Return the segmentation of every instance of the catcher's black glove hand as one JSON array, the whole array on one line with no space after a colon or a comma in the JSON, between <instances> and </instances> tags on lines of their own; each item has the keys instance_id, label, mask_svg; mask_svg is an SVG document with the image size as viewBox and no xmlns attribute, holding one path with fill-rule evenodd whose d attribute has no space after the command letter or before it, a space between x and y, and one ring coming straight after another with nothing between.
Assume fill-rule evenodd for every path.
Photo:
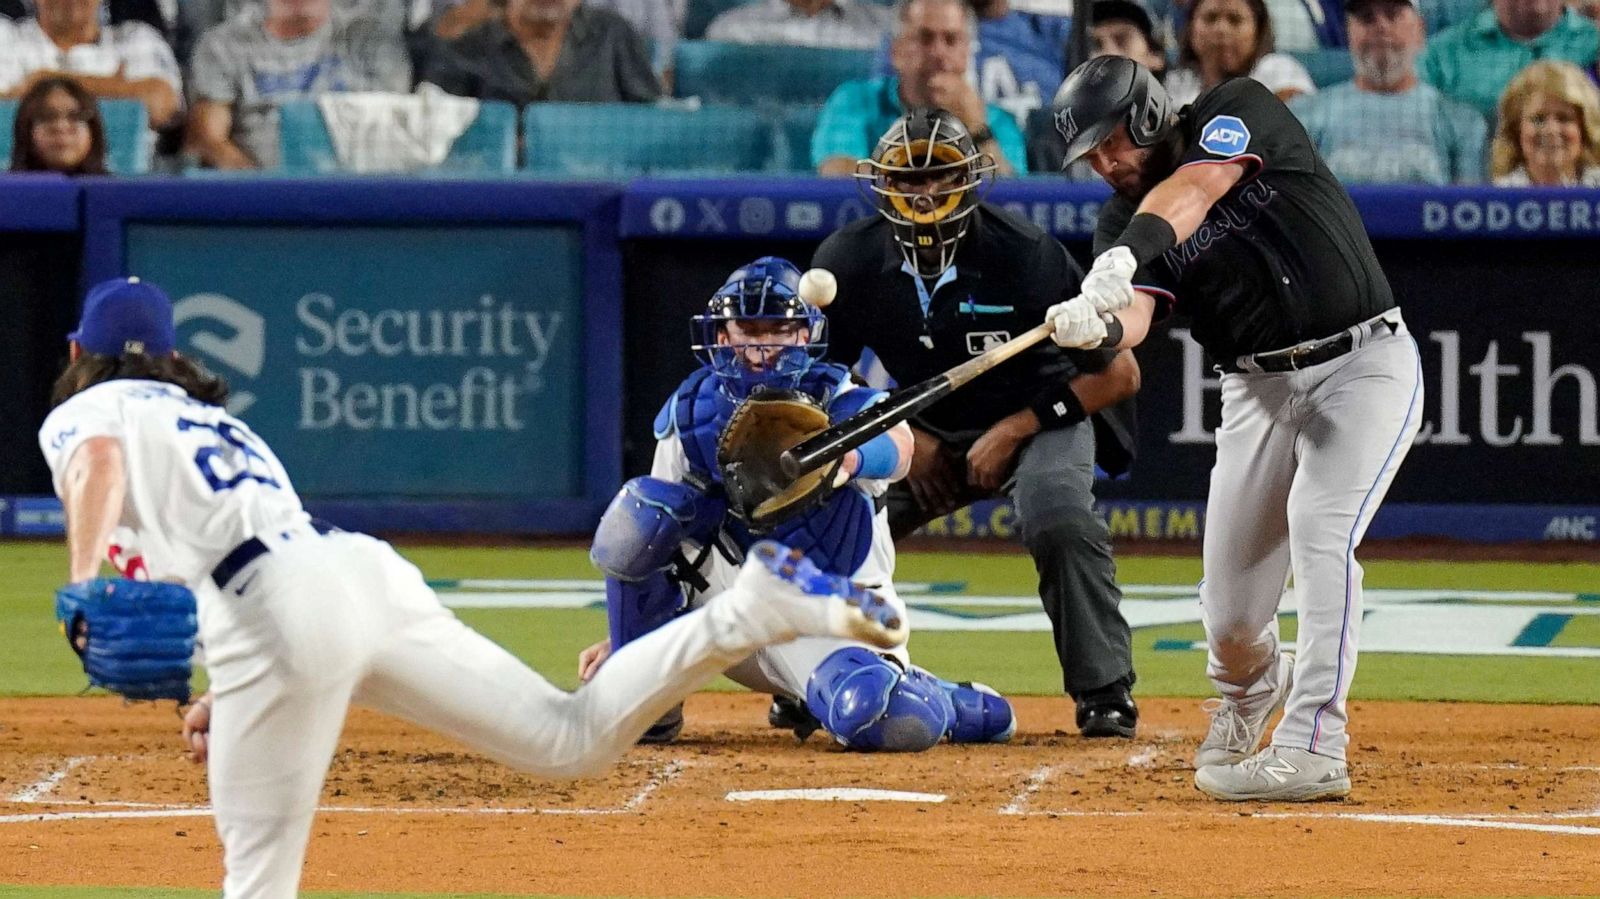
<instances>
[{"instance_id":1,"label":"catcher's black glove hand","mask_svg":"<svg viewBox=\"0 0 1600 899\"><path fill-rule=\"evenodd\" d=\"M758 534L770 530L781 522L821 504L843 482L842 459L790 480L783 472L780 459L782 453L830 426L827 411L808 395L795 391L760 389L738 407L719 438L717 458L730 511Z\"/></svg>"},{"instance_id":2,"label":"catcher's black glove hand","mask_svg":"<svg viewBox=\"0 0 1600 899\"><path fill-rule=\"evenodd\" d=\"M111 578L98 578L59 588L56 595L56 614L64 635L81 659L91 684L136 700L171 699L188 703L197 625L195 596L180 584Z\"/></svg>"}]
</instances>

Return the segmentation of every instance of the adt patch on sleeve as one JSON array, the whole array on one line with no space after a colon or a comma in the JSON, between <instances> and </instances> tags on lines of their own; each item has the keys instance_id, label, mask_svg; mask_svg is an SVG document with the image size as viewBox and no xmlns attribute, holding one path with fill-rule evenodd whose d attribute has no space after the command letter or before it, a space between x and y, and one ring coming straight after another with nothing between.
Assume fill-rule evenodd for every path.
<instances>
[{"instance_id":1,"label":"adt patch on sleeve","mask_svg":"<svg viewBox=\"0 0 1600 899\"><path fill-rule=\"evenodd\" d=\"M1238 117L1227 115L1219 115L1212 118L1201 131L1200 147L1213 155L1228 157L1238 156L1247 150L1251 136L1248 128Z\"/></svg>"}]
</instances>

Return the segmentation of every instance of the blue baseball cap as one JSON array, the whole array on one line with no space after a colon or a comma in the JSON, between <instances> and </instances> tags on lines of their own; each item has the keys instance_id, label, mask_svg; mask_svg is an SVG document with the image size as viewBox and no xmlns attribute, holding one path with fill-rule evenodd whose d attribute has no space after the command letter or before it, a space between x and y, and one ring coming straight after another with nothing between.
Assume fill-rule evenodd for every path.
<instances>
[{"instance_id":1,"label":"blue baseball cap","mask_svg":"<svg viewBox=\"0 0 1600 899\"><path fill-rule=\"evenodd\" d=\"M126 277L101 282L90 289L85 299L79 328L67 336L88 352L100 355L117 356L130 352L138 352L152 357L170 354L176 348L176 333L171 300L160 288L137 277Z\"/></svg>"}]
</instances>

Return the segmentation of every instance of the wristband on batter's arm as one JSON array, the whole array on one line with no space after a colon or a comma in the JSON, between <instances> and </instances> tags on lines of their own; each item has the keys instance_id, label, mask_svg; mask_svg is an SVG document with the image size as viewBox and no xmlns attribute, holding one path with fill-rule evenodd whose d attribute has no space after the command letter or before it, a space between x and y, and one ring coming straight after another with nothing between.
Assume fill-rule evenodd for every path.
<instances>
[{"instance_id":1,"label":"wristband on batter's arm","mask_svg":"<svg viewBox=\"0 0 1600 899\"><path fill-rule=\"evenodd\" d=\"M1086 420L1088 415L1081 401L1069 384L1044 393L1032 403L1030 407L1039 420L1042 431L1060 429L1072 426Z\"/></svg>"},{"instance_id":2,"label":"wristband on batter's arm","mask_svg":"<svg viewBox=\"0 0 1600 899\"><path fill-rule=\"evenodd\" d=\"M1175 230L1167 220L1153 213L1140 213L1133 216L1114 245L1127 248L1132 254L1139 267L1148 265L1176 246L1177 242Z\"/></svg>"}]
</instances>

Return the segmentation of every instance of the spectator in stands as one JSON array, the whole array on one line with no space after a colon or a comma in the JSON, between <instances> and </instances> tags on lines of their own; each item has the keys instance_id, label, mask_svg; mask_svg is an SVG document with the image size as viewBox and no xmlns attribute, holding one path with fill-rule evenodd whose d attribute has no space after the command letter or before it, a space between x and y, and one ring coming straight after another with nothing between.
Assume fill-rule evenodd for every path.
<instances>
[{"instance_id":1,"label":"spectator in stands","mask_svg":"<svg viewBox=\"0 0 1600 899\"><path fill-rule=\"evenodd\" d=\"M650 45L652 52L652 66L664 91L670 88L674 53L681 31L681 14L673 0L586 0L591 9L609 9L624 18Z\"/></svg>"},{"instance_id":2,"label":"spectator in stands","mask_svg":"<svg viewBox=\"0 0 1600 899\"><path fill-rule=\"evenodd\" d=\"M746 44L776 44L847 49L872 49L877 47L892 28L894 14L891 9L870 0L755 0L722 12L707 26L706 39Z\"/></svg>"},{"instance_id":3,"label":"spectator in stands","mask_svg":"<svg viewBox=\"0 0 1600 899\"><path fill-rule=\"evenodd\" d=\"M1494 183L1500 186L1571 186L1600 187L1600 92L1579 67L1565 62L1543 61L1528 66L1513 79L1500 102L1499 123L1492 146L1492 171Z\"/></svg>"},{"instance_id":4,"label":"spectator in stands","mask_svg":"<svg viewBox=\"0 0 1600 899\"><path fill-rule=\"evenodd\" d=\"M590 7L577 0L508 0L505 16L487 21L445 46L423 66L423 79L457 95L512 102L520 107L533 102L649 102L662 95L644 39L621 16L609 10Z\"/></svg>"},{"instance_id":5,"label":"spectator in stands","mask_svg":"<svg viewBox=\"0 0 1600 899\"><path fill-rule=\"evenodd\" d=\"M1025 172L1025 146L1017 121L997 104L985 104L967 78L975 25L973 12L962 0L904 0L897 8L891 45L891 61L896 75L851 81L840 85L826 101L812 137L812 160L822 175L848 175L854 173L857 161L868 156L883 133L912 107L932 106L947 109L963 121L980 150L993 156L999 173Z\"/></svg>"},{"instance_id":6,"label":"spectator in stands","mask_svg":"<svg viewBox=\"0 0 1600 899\"><path fill-rule=\"evenodd\" d=\"M1091 57L1120 56L1130 58L1143 65L1160 79L1165 79L1167 64L1165 48L1156 34L1152 19L1144 7L1134 0L1096 0L1092 7L1091 40Z\"/></svg>"},{"instance_id":7,"label":"spectator in stands","mask_svg":"<svg viewBox=\"0 0 1600 899\"><path fill-rule=\"evenodd\" d=\"M1349 4L1334 0L1265 0L1274 35L1274 48L1280 51L1312 51L1321 48L1336 48L1345 45L1347 37L1344 28L1344 8Z\"/></svg>"},{"instance_id":8,"label":"spectator in stands","mask_svg":"<svg viewBox=\"0 0 1600 899\"><path fill-rule=\"evenodd\" d=\"M1191 103L1203 92L1229 78L1248 75L1266 86L1285 102L1296 95L1314 93L1316 89L1306 69L1290 55L1275 52L1273 27L1263 0L1196 0L1180 38L1178 68L1168 74L1165 87L1177 107Z\"/></svg>"},{"instance_id":9,"label":"spectator in stands","mask_svg":"<svg viewBox=\"0 0 1600 899\"><path fill-rule=\"evenodd\" d=\"M64 74L74 76L92 94L101 99L118 98L137 99L145 105L151 128L161 128L174 121L179 114L182 89L180 71L172 52L159 31L144 23L133 21L103 27L100 22L100 0L37 0L37 17L16 21L0 18L0 95L16 98L30 91L35 81Z\"/></svg>"},{"instance_id":10,"label":"spectator in stands","mask_svg":"<svg viewBox=\"0 0 1600 899\"><path fill-rule=\"evenodd\" d=\"M203 35L197 47L191 73L193 105L188 131L188 146L204 165L220 169L276 168L278 161L278 104L290 100L313 99L326 92L361 91L409 92L411 85L411 66L401 34L371 18L333 17L331 0L265 0L264 9L251 6Z\"/></svg>"},{"instance_id":11,"label":"spectator in stands","mask_svg":"<svg viewBox=\"0 0 1600 899\"><path fill-rule=\"evenodd\" d=\"M75 80L67 77L52 76L35 80L32 87L21 97L16 112L10 168L12 172L53 172L69 175L88 175L105 174L106 137L103 122L94 96Z\"/></svg>"},{"instance_id":12,"label":"spectator in stands","mask_svg":"<svg viewBox=\"0 0 1600 899\"><path fill-rule=\"evenodd\" d=\"M1332 86L1314 95L1296 98L1289 106L1301 120L1330 169L1344 182L1440 184L1481 182L1484 178L1483 151L1488 134L1484 119L1472 108L1447 98L1434 87L1419 81L1415 64L1425 45L1425 27L1414 0L1348 0L1346 25L1355 72L1355 80Z\"/></svg>"},{"instance_id":13,"label":"spectator in stands","mask_svg":"<svg viewBox=\"0 0 1600 899\"><path fill-rule=\"evenodd\" d=\"M1453 98L1469 104L1487 118L1495 115L1496 105L1512 77L1536 60L1564 60L1582 66L1593 65L1600 47L1600 36L1594 24L1563 5L1563 0L1492 0L1491 7L1433 37L1422 58L1421 77Z\"/></svg>"},{"instance_id":14,"label":"spectator in stands","mask_svg":"<svg viewBox=\"0 0 1600 899\"><path fill-rule=\"evenodd\" d=\"M1071 21L1068 16L1016 10L1011 7L1010 0L966 0L977 17L977 29L969 75L985 102L997 105L1012 115L1020 127L1026 127L1031 118L1044 118L1040 113L1066 74L1066 50L1071 34ZM885 40L874 63L874 72L881 75L892 74L891 41Z\"/></svg>"}]
</instances>

